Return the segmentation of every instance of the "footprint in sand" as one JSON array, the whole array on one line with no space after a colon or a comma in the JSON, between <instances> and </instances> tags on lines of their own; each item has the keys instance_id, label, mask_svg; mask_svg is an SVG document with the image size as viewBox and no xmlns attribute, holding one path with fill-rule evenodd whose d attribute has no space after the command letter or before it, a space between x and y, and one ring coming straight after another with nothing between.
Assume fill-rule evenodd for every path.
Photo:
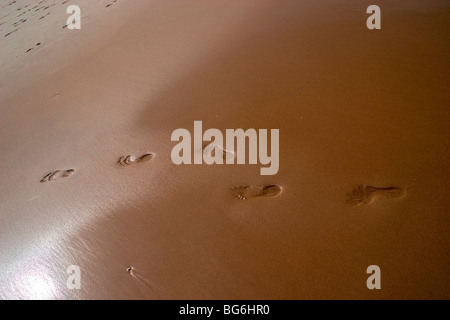
<instances>
[{"instance_id":1,"label":"footprint in sand","mask_svg":"<svg viewBox=\"0 0 450 320\"><path fill-rule=\"evenodd\" d=\"M105 7L110 7L111 6L116 2L118 1L116 0L115 0L111 3L106 5Z\"/></svg>"},{"instance_id":2,"label":"footprint in sand","mask_svg":"<svg viewBox=\"0 0 450 320\"><path fill-rule=\"evenodd\" d=\"M36 44L34 48L31 48L26 51L26 53L30 52L32 50L36 47L41 45L40 41L39 43Z\"/></svg>"},{"instance_id":3,"label":"footprint in sand","mask_svg":"<svg viewBox=\"0 0 450 320\"><path fill-rule=\"evenodd\" d=\"M232 193L235 198L239 200L244 200L256 197L273 197L279 195L283 189L277 185L266 185L264 186L233 186Z\"/></svg>"},{"instance_id":4,"label":"footprint in sand","mask_svg":"<svg viewBox=\"0 0 450 320\"><path fill-rule=\"evenodd\" d=\"M203 144L201 153L202 152L204 157L211 155L211 157L215 158L215 153L217 152L221 153L223 160L224 164L225 163L229 160L235 158L235 153L231 151L229 151L225 149L221 146L213 143L208 142L208 143Z\"/></svg>"},{"instance_id":5,"label":"footprint in sand","mask_svg":"<svg viewBox=\"0 0 450 320\"><path fill-rule=\"evenodd\" d=\"M352 192L347 195L346 203L352 206L357 206L364 205L372 203L375 197L383 197L393 199L403 198L406 194L406 189L395 187L384 187L384 188L362 185L357 186Z\"/></svg>"},{"instance_id":6,"label":"footprint in sand","mask_svg":"<svg viewBox=\"0 0 450 320\"><path fill-rule=\"evenodd\" d=\"M14 30L6 34L4 37L6 37L19 30L17 29Z\"/></svg>"},{"instance_id":7,"label":"footprint in sand","mask_svg":"<svg viewBox=\"0 0 450 320\"><path fill-rule=\"evenodd\" d=\"M58 170L51 172L45 176L39 181L43 183L43 182L52 181L58 178L62 178L70 176L73 174L74 174L75 170L74 169L71 169L67 170Z\"/></svg>"},{"instance_id":8,"label":"footprint in sand","mask_svg":"<svg viewBox=\"0 0 450 320\"><path fill-rule=\"evenodd\" d=\"M129 165L140 162L145 162L150 160L153 158L153 154L149 153L147 154L145 154L137 158L135 156L131 155L124 156L120 157L117 163L123 166Z\"/></svg>"},{"instance_id":9,"label":"footprint in sand","mask_svg":"<svg viewBox=\"0 0 450 320\"><path fill-rule=\"evenodd\" d=\"M40 20L45 18L46 17L51 14L49 11L48 13L44 15L39 18ZM44 9L45 11L45 8Z\"/></svg>"}]
</instances>

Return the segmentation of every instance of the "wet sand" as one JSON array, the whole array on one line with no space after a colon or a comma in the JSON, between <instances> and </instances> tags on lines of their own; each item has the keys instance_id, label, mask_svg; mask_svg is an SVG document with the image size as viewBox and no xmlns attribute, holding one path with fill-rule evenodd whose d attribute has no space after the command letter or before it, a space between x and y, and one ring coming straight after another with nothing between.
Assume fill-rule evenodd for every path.
<instances>
[{"instance_id":1,"label":"wet sand","mask_svg":"<svg viewBox=\"0 0 450 320\"><path fill-rule=\"evenodd\" d=\"M55 3L46 19L36 15L0 18L1 45L0 118L1 175L0 182L0 298L91 299L449 299L450 261L448 204L450 113L448 21L450 6L446 1L378 1L382 11L382 30L366 29L368 1L213 1L120 1L79 1L84 17L81 30L62 29L68 16L61 1L44 1L40 7ZM260 165L174 165L171 159L171 132L180 127L192 131L195 120L202 120L204 129L273 128L280 129L280 170L275 176L260 176ZM78 265L82 273L81 290L67 290L67 266ZM381 291L366 288L369 265L381 266ZM12 8L2 8L2 16L10 12L19 15L28 1L17 1ZM16 21L27 18L19 30L7 36ZM144 161L124 161L129 154Z\"/></svg>"}]
</instances>

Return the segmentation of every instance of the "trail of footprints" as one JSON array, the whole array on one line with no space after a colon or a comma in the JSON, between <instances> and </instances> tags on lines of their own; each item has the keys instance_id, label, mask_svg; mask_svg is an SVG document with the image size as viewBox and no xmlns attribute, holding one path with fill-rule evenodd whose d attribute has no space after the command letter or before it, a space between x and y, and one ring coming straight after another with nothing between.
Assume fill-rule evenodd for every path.
<instances>
[{"instance_id":1,"label":"trail of footprints","mask_svg":"<svg viewBox=\"0 0 450 320\"><path fill-rule=\"evenodd\" d=\"M33 4L28 4L22 7L15 8L15 11L20 13L15 17L18 18L24 15L28 12L32 11L28 17L33 17L36 12L42 9L46 10L56 5L54 3L48 6L43 6L45 5L39 6L44 2L43 0L33 7L29 7ZM29 20L21 18L21 19L17 21L12 23L11 26L15 29L3 35L6 37L19 30L21 25ZM0 26L1 26L15 19L14 17L11 17L11 13L2 16L0 19L7 19L6 21L1 21ZM10 6L15 5L17 1L10 1L9 3L0 7L2 8ZM42 19L51 13L49 12L40 18ZM6 18L10 17L9 19Z\"/></svg>"},{"instance_id":2,"label":"trail of footprints","mask_svg":"<svg viewBox=\"0 0 450 320\"><path fill-rule=\"evenodd\" d=\"M276 196L281 193L281 187L277 185L270 185L252 186L245 185L241 186L234 186L232 189L232 193L235 198L240 200L244 200L253 198L258 197L272 197ZM152 153L146 153L138 157L131 155L122 156L117 160L116 164L123 166L127 166L152 160L154 156ZM75 173L75 169L70 169L66 170L59 170L53 171L44 176L40 181L41 182L55 181L58 178L63 178L71 176ZM224 149L220 151L224 152L223 153L224 160L230 156L234 156L234 153ZM205 146L203 146L202 151L205 151Z\"/></svg>"},{"instance_id":3,"label":"trail of footprints","mask_svg":"<svg viewBox=\"0 0 450 320\"><path fill-rule=\"evenodd\" d=\"M408 189L396 187L377 187L366 185L360 185L347 194L346 204L347 204L353 207L370 204L377 198L398 199L403 198L406 194ZM246 200L254 198L266 198L278 196L282 191L282 187L274 184L268 185L259 185L255 186L245 185L237 185L232 187L231 194L236 200ZM116 163L122 166L127 166L139 163L147 162L153 159L154 155L151 153L146 153L138 157L131 155L121 156ZM67 170L59 170L53 171L44 176L40 181L42 183L55 180L59 178L67 178L75 173L75 169L69 169ZM224 151L224 158L231 153L227 151Z\"/></svg>"},{"instance_id":4,"label":"trail of footprints","mask_svg":"<svg viewBox=\"0 0 450 320\"><path fill-rule=\"evenodd\" d=\"M151 160L153 158L153 154L149 153L147 153L137 158L135 156L131 155L124 156L120 157L117 163L123 166L127 166L135 163L144 162ZM59 170L53 171L44 176L40 181L42 183L55 180L58 178L63 178L68 177L74 174L75 173L75 169L69 169L67 170Z\"/></svg>"},{"instance_id":5,"label":"trail of footprints","mask_svg":"<svg viewBox=\"0 0 450 320\"><path fill-rule=\"evenodd\" d=\"M42 20L50 15L55 13L55 9L57 5L62 6L67 6L69 1L70 0L55 0L50 4L44 0L38 2L30 3L24 6L14 0L4 4L0 4L0 9L12 6L14 11L5 14L0 17L0 31L5 39L21 29L21 25L30 20ZM106 4L106 8L110 7L119 0L113 0L110 3ZM34 49L32 48L25 51L27 53ZM67 28L67 25L63 25L62 28ZM5 30L9 25L9 29ZM86 19L86 16L82 17Z\"/></svg>"}]
</instances>

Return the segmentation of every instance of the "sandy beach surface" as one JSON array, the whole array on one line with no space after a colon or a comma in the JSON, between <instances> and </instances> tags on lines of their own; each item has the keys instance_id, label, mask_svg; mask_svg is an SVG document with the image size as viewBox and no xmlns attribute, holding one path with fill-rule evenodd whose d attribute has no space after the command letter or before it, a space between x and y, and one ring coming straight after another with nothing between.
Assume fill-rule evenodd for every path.
<instances>
[{"instance_id":1,"label":"sandy beach surface","mask_svg":"<svg viewBox=\"0 0 450 320\"><path fill-rule=\"evenodd\" d=\"M446 1L376 1L381 9L382 30L368 30L366 9L373 1L357 0L300 1L222 0L82 0L4 1L0 1L0 299L450 299L449 157L450 153L450 3ZM173 164L171 133L181 127L193 132L194 121L202 121L204 129L279 129L279 172L274 175L260 175L260 164L219 165ZM81 8L81 30L68 30L66 8L73 3ZM381 290L368 290L366 269L373 264L381 268ZM68 266L80 266L81 289L67 289ZM149 155L144 161L118 164L120 157Z\"/></svg>"}]
</instances>

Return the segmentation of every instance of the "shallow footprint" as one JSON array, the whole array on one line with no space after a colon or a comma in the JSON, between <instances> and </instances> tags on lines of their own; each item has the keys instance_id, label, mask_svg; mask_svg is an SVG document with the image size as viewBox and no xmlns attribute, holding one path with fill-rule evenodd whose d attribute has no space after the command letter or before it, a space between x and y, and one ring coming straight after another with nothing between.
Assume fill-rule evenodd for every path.
<instances>
[{"instance_id":1,"label":"shallow footprint","mask_svg":"<svg viewBox=\"0 0 450 320\"><path fill-rule=\"evenodd\" d=\"M283 189L277 185L266 185L264 186L237 186L233 187L232 192L234 197L239 200L244 200L256 197L273 197L279 195Z\"/></svg>"},{"instance_id":2,"label":"shallow footprint","mask_svg":"<svg viewBox=\"0 0 450 320\"><path fill-rule=\"evenodd\" d=\"M208 143L210 142L203 144L201 152L203 153L203 157L211 156L213 159L215 156L216 151L220 152L222 156L223 162L223 163L227 163L227 161L231 161L232 159L236 157L234 152L226 150L226 149L219 145L213 144L215 143Z\"/></svg>"},{"instance_id":3,"label":"shallow footprint","mask_svg":"<svg viewBox=\"0 0 450 320\"><path fill-rule=\"evenodd\" d=\"M75 170L74 169L71 169L67 170L59 170L53 171L48 174L41 179L40 181L41 183L49 181L52 181L60 177L62 178L70 176L73 174L74 174Z\"/></svg>"},{"instance_id":4,"label":"shallow footprint","mask_svg":"<svg viewBox=\"0 0 450 320\"><path fill-rule=\"evenodd\" d=\"M406 195L406 190L402 188L394 187L387 187L383 188L363 185L359 185L359 186L352 191L352 192L347 195L346 203L352 206L357 206L364 205L372 203L375 197L380 196L393 199L397 198L401 198Z\"/></svg>"},{"instance_id":5,"label":"shallow footprint","mask_svg":"<svg viewBox=\"0 0 450 320\"><path fill-rule=\"evenodd\" d=\"M145 162L150 160L153 158L153 154L149 153L147 153L137 158L133 155L129 155L120 157L117 163L123 166L128 165L130 165L139 162Z\"/></svg>"}]
</instances>

